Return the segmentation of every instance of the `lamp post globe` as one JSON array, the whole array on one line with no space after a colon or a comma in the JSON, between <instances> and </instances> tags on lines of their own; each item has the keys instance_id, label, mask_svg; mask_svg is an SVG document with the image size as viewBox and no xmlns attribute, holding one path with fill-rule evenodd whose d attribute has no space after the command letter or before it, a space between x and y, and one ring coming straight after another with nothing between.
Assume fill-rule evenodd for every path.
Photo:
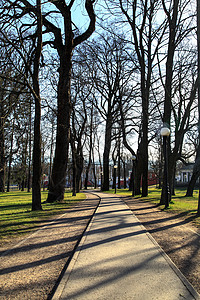
<instances>
[{"instance_id":1,"label":"lamp post globe","mask_svg":"<svg viewBox=\"0 0 200 300\"><path fill-rule=\"evenodd\" d=\"M166 136L166 137L170 135L170 129L167 127L162 127L161 130L161 136L164 136L162 137Z\"/></svg>"}]
</instances>

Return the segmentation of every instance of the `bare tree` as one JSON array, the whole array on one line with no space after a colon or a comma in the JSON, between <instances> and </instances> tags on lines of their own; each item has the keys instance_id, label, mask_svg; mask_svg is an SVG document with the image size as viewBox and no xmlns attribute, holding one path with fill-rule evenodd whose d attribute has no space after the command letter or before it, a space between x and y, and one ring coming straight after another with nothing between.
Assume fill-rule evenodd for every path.
<instances>
[{"instance_id":1,"label":"bare tree","mask_svg":"<svg viewBox=\"0 0 200 300\"><path fill-rule=\"evenodd\" d=\"M102 190L109 190L109 170L111 145L114 138L113 131L115 126L119 127L118 121L120 120L118 89L119 89L119 84L124 80L125 85L128 76L130 79L130 73L132 72L128 66L129 64L128 56L125 51L126 43L124 39L120 36L116 37L112 29L109 33L103 34L98 38L92 41L89 45L89 49L85 51L85 55L87 55L91 79L94 83L94 104L99 113L100 116L105 125L104 134L103 169L103 181Z\"/></svg>"},{"instance_id":2,"label":"bare tree","mask_svg":"<svg viewBox=\"0 0 200 300\"><path fill-rule=\"evenodd\" d=\"M174 123L175 129L174 147L172 150L172 144L169 138L169 157L168 168L170 171L170 175L167 180L169 183L169 195L172 191L173 182L175 171L176 161L180 158L181 154L184 135L188 129L190 122L191 110L195 98L198 82L198 78L195 79L191 68L191 64L182 64L183 57L178 61L179 65L179 70L176 74L177 65L175 69L175 64L178 51L183 52L182 41L187 40L194 28L192 21L193 16L189 15L185 16L185 12L187 8L188 2L184 2L185 6L180 0L175 0L171 1L166 5L165 1L162 0L163 8L167 18L168 24L168 45L166 63L166 74L164 86L165 95L164 98L164 111L162 119L164 124L172 128ZM160 204L166 204L168 195L167 194L165 185L163 188ZM184 67L189 69L192 75L192 81L188 80L188 73L185 73ZM179 108L177 111L177 105L176 92L178 92L180 101L178 103ZM175 79L178 72L178 80L175 86ZM187 80L187 84L183 87L183 80ZM185 49L187 54L186 60L189 59L187 49ZM190 87L190 90L186 87L186 85ZM182 107L184 107L184 112L182 111ZM166 182L165 177L163 182ZM181 75L184 74L185 78Z\"/></svg>"},{"instance_id":3,"label":"bare tree","mask_svg":"<svg viewBox=\"0 0 200 300\"><path fill-rule=\"evenodd\" d=\"M59 56L59 60L60 64L59 69L58 94L57 98L58 102L57 113L57 130L55 156L53 164L51 180L47 202L50 202L62 200L64 197L65 185L66 171L68 156L71 109L72 111L71 96L70 92L71 86L71 77L72 55L73 49L78 45L90 37L95 28L95 16L93 7L95 0L85 0L85 6L90 22L88 27L84 33L76 35L73 29L73 23L71 17L72 6L74 5L76 1L72 0L66 5L65 1L53 2L56 8L63 18L64 39L62 35L62 31L59 27L49 20L49 14L54 12L49 12L43 15L43 22L47 32L53 34L53 40L45 42L56 49Z\"/></svg>"},{"instance_id":4,"label":"bare tree","mask_svg":"<svg viewBox=\"0 0 200 300\"><path fill-rule=\"evenodd\" d=\"M14 68L23 75L27 85L32 93L35 101L34 139L33 156L33 179L32 202L32 210L42 210L41 201L41 193L40 189L41 181L41 158L40 125L41 107L40 102L39 69L42 47L42 21L41 4L40 0L36 0L36 6L32 6L28 1L15 2L9 1L3 2L1 34L1 38L7 51L14 50L15 54L19 57L20 67L23 63L23 74L16 61L12 61ZM28 22L27 14L34 21L30 26L25 22L25 18ZM32 7L35 17L29 15ZM27 41L31 41L29 46ZM26 5L29 9L26 10ZM31 32L30 28L34 30Z\"/></svg>"},{"instance_id":5,"label":"bare tree","mask_svg":"<svg viewBox=\"0 0 200 300\"><path fill-rule=\"evenodd\" d=\"M133 46L137 57L140 80L140 93L142 105L141 122L138 145L137 158L137 192L140 192L140 183L142 178L142 196L146 196L148 193L148 137L149 115L149 102L151 83L151 79L154 65L153 64L160 42L163 32L162 26L157 22L156 26L153 27L155 17L159 10L161 4L157 1L152 1L144 0L138 1L125 1L119 0L118 4L130 27L131 27L133 39Z\"/></svg>"}]
</instances>

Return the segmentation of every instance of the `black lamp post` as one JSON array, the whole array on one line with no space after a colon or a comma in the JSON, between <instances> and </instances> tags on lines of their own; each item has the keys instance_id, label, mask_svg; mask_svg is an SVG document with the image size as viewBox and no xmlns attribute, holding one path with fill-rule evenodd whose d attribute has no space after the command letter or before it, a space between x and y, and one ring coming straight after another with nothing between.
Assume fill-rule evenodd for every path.
<instances>
[{"instance_id":1,"label":"black lamp post","mask_svg":"<svg viewBox=\"0 0 200 300\"><path fill-rule=\"evenodd\" d=\"M162 194L165 206L165 208L167 208L169 207L170 197L169 185L168 178L168 152L167 141L170 134L170 129L167 127L163 127L161 130L161 135L163 138L163 145L164 163L164 170L163 187L163 194Z\"/></svg>"},{"instance_id":2,"label":"black lamp post","mask_svg":"<svg viewBox=\"0 0 200 300\"><path fill-rule=\"evenodd\" d=\"M133 164L132 169L132 196L135 196L135 165L136 157L134 154L132 157Z\"/></svg>"},{"instance_id":3,"label":"black lamp post","mask_svg":"<svg viewBox=\"0 0 200 300\"><path fill-rule=\"evenodd\" d=\"M114 182L115 191L115 195L116 193L116 173L117 165L114 165L114 176L115 184Z\"/></svg>"}]
</instances>

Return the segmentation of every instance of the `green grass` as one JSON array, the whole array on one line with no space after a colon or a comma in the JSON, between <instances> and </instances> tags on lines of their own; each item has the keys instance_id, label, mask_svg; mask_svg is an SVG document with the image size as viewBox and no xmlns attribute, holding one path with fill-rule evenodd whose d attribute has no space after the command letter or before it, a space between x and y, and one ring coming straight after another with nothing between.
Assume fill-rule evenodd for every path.
<instances>
[{"instance_id":1,"label":"green grass","mask_svg":"<svg viewBox=\"0 0 200 300\"><path fill-rule=\"evenodd\" d=\"M168 209L165 210L170 212L177 213L191 221L194 225L200 228L200 218L197 214L198 202L198 198L199 192L196 190L194 190L193 197L185 197L186 191L186 190L185 190L181 188L175 190L175 196L172 196L171 202ZM149 193L147 197L136 196L135 198L138 198L143 201L149 201L155 204L159 204L160 203L161 191L160 189L156 189L155 187L151 187L150 189L149 187ZM132 196L132 192L127 190L121 189L117 189L117 194L123 196ZM159 207L162 211L163 209L164 211L164 206L159 206ZM114 189L107 192L110 193L114 193Z\"/></svg>"},{"instance_id":2,"label":"green grass","mask_svg":"<svg viewBox=\"0 0 200 300\"><path fill-rule=\"evenodd\" d=\"M44 203L47 197L47 191L42 192L42 203L43 211L32 211L31 208L31 193L16 191L14 192L4 193L0 193L0 240L5 240L13 237L20 236L26 233L30 233L31 231L40 227L41 222L45 222L54 215L63 213L68 208L72 205L84 199L86 194L80 193L75 197L72 197L71 192L67 191L63 203ZM196 216L198 201L198 191L194 190L194 197L185 197L186 190L181 189L176 189L176 196L172 196L172 201L169 207L166 211L177 213L192 221L193 224L200 228L200 217ZM148 197L136 197L143 201L151 201L152 203L159 204L161 194L161 190L154 188L150 188ZM132 192L123 189L117 190L117 195L132 197ZM107 192L114 194L114 189ZM159 206L160 209L164 209L164 206Z\"/></svg>"},{"instance_id":3,"label":"green grass","mask_svg":"<svg viewBox=\"0 0 200 300\"><path fill-rule=\"evenodd\" d=\"M85 199L85 195L83 193L79 193L73 197L70 191L65 192L65 197L63 203L56 202L54 203L44 203L47 197L47 191L41 192L42 202L43 211L32 211L32 197L31 193L19 191L13 191L15 192L4 193L0 193L0 239L6 239L11 238L15 236L19 236L23 234L31 232L33 229L37 229L40 225L41 221L44 222L48 219L53 215L59 214L63 213L65 209L78 202Z\"/></svg>"}]
</instances>

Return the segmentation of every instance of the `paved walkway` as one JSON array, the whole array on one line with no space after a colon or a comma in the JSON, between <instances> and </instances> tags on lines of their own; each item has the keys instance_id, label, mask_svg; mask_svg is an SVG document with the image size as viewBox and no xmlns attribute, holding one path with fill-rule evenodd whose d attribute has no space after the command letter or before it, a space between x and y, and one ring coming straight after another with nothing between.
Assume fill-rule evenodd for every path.
<instances>
[{"instance_id":1,"label":"paved walkway","mask_svg":"<svg viewBox=\"0 0 200 300\"><path fill-rule=\"evenodd\" d=\"M99 193L102 198L101 202L96 212L71 261L54 295L53 300L64 299L94 300L99 299L117 300L118 299L126 300L130 299L139 300L158 300L200 299L200 297L162 250L160 248L123 201L118 196Z\"/></svg>"}]
</instances>

